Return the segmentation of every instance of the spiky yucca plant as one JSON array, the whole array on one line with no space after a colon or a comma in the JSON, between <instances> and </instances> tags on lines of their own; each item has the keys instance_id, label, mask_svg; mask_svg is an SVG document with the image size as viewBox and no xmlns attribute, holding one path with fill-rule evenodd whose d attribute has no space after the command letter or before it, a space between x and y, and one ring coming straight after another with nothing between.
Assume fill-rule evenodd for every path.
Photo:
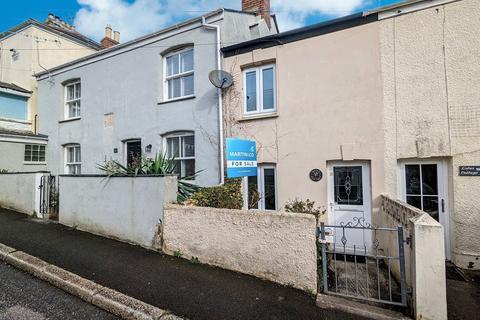
<instances>
[{"instance_id":1,"label":"spiky yucca plant","mask_svg":"<svg viewBox=\"0 0 480 320\"><path fill-rule=\"evenodd\" d=\"M176 166L175 157L169 157L165 154L157 153L154 159L149 159L143 156L131 165L125 166L117 161L113 160L108 161L102 164L96 166L107 175L107 179L113 176L132 176L134 177L140 175L161 175L176 174L175 170ZM192 175L178 178L177 202L183 202L189 199L200 187L191 182L201 171L197 171Z\"/></svg>"}]
</instances>

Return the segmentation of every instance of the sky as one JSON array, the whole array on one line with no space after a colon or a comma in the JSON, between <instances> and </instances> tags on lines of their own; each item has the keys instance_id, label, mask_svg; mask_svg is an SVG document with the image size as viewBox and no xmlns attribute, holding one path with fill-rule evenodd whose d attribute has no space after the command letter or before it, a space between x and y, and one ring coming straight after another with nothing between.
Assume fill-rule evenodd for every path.
<instances>
[{"instance_id":1,"label":"sky","mask_svg":"<svg viewBox=\"0 0 480 320\"><path fill-rule=\"evenodd\" d=\"M78 31L99 42L104 34L104 29L107 24L111 25L113 29L121 32L121 43L161 29L165 27L202 14L221 7L235 9L240 9L241 0L14 0L0 0L2 5L0 16L0 32L5 31L29 18L44 21L50 12L56 15L75 26ZM271 0L271 11L277 15L280 31L286 31L291 29L382 6L400 2L400 0Z\"/></svg>"}]
</instances>

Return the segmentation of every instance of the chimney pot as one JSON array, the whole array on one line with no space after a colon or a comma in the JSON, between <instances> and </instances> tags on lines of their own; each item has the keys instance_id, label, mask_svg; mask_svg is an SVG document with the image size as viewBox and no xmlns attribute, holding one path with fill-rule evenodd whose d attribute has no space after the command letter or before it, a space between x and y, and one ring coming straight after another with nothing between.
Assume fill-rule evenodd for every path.
<instances>
[{"instance_id":1,"label":"chimney pot","mask_svg":"<svg viewBox=\"0 0 480 320\"><path fill-rule=\"evenodd\" d=\"M114 31L114 39L116 42L120 42L120 32L118 31Z\"/></svg>"},{"instance_id":2,"label":"chimney pot","mask_svg":"<svg viewBox=\"0 0 480 320\"><path fill-rule=\"evenodd\" d=\"M107 25L105 28L105 37L108 38L112 39L112 29L110 25Z\"/></svg>"}]
</instances>

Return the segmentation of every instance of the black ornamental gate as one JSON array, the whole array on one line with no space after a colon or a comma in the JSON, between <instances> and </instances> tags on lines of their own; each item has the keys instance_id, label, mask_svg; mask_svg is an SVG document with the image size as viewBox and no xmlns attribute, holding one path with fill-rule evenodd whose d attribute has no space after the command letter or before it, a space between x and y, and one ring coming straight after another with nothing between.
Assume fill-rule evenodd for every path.
<instances>
[{"instance_id":1,"label":"black ornamental gate","mask_svg":"<svg viewBox=\"0 0 480 320\"><path fill-rule=\"evenodd\" d=\"M39 209L39 213L41 217L47 217L51 219L58 219L58 180L56 176L50 175L44 175L40 177L39 194L40 200Z\"/></svg>"},{"instance_id":2,"label":"black ornamental gate","mask_svg":"<svg viewBox=\"0 0 480 320\"><path fill-rule=\"evenodd\" d=\"M407 295L405 277L405 263L403 230L401 226L394 228L383 228L371 226L361 218L355 218L354 222L338 225L327 225L322 223L318 231L319 241L321 245L321 263L323 286L323 292L327 294L336 295L355 299L401 306L407 306ZM394 252L382 249L380 241L388 241L392 249L392 242L395 248ZM357 239L368 239L360 244Z\"/></svg>"}]
</instances>

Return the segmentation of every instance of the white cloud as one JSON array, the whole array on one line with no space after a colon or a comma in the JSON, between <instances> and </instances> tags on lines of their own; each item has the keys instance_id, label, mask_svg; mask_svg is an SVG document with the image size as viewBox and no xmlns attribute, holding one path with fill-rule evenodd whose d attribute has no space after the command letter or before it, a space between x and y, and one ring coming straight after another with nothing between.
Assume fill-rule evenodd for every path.
<instances>
[{"instance_id":1,"label":"white cloud","mask_svg":"<svg viewBox=\"0 0 480 320\"><path fill-rule=\"evenodd\" d=\"M109 23L114 29L121 32L121 41L124 42L151 32L156 31L164 27L190 17L197 16L214 9L222 7L240 9L241 0L135 0L129 2L125 0L76 0L83 7L77 12L74 23L78 31L99 41L104 35L104 28ZM272 11L276 13L281 31L303 26L307 17L317 15L328 15L332 17L346 15L359 8L367 0L271 0Z\"/></svg>"},{"instance_id":2,"label":"white cloud","mask_svg":"<svg viewBox=\"0 0 480 320\"><path fill-rule=\"evenodd\" d=\"M364 4L365 0L273 0L271 3L272 7L272 11L277 12L277 16L281 31L289 30L295 28L303 26L307 17L314 15L327 15L333 17L348 15L354 11L359 9L362 4Z\"/></svg>"}]
</instances>

